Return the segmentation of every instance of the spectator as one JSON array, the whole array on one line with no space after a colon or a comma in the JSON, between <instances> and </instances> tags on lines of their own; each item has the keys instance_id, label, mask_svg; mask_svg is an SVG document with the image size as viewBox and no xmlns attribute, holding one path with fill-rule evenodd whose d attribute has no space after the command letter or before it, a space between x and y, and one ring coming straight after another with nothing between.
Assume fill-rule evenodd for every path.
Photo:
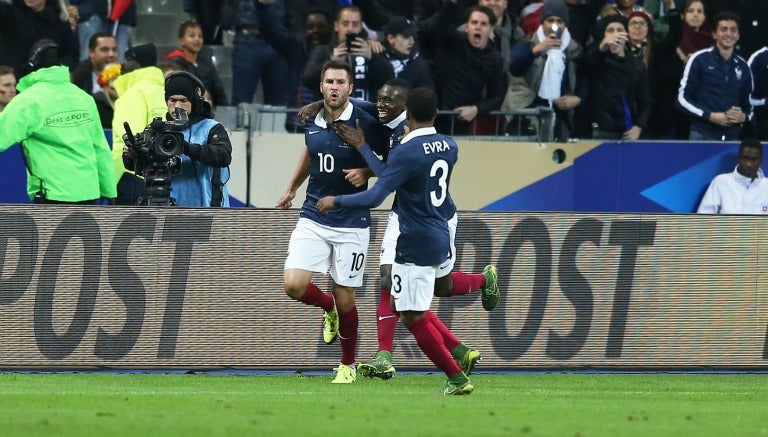
<instances>
[{"instance_id":1,"label":"spectator","mask_svg":"<svg viewBox=\"0 0 768 437\"><path fill-rule=\"evenodd\" d=\"M77 62L79 55L78 39L69 22L61 19L62 11L55 0L12 0L8 2L0 1L0 64L11 66L20 76L25 74L23 68L34 43L41 39L49 39L55 42L59 47L59 52L63 65L73 67Z\"/></svg>"},{"instance_id":2,"label":"spectator","mask_svg":"<svg viewBox=\"0 0 768 437\"><path fill-rule=\"evenodd\" d=\"M542 9L541 17L542 21L537 30L530 36L517 42L513 47L510 68L511 77L506 96L502 106L503 111L513 111L525 108L544 107L554 107L556 117L554 137L560 140L568 140L574 127L572 110L581 104L586 97L586 88L578 77L577 64L582 54L582 49L577 42L573 41L568 28L569 12L563 0L548 0Z\"/></svg>"},{"instance_id":3,"label":"spectator","mask_svg":"<svg viewBox=\"0 0 768 437\"><path fill-rule=\"evenodd\" d=\"M234 13L231 10L233 1L229 0L182 0L183 10L189 14L191 20L200 23L200 28L202 32L202 37L206 44L217 45L222 45L223 32L222 19L227 20L231 19L228 15Z\"/></svg>"},{"instance_id":4,"label":"spectator","mask_svg":"<svg viewBox=\"0 0 768 437\"><path fill-rule=\"evenodd\" d=\"M404 17L394 16L384 29L387 50L384 54L391 64L395 76L405 80L413 87L425 87L434 89L434 85L431 72L428 63L420 56L416 42L416 29L412 22Z\"/></svg>"},{"instance_id":5,"label":"spectator","mask_svg":"<svg viewBox=\"0 0 768 437\"><path fill-rule=\"evenodd\" d=\"M304 39L300 38L286 27L275 14L274 0L259 0L256 4L258 12L260 26L264 31L263 37L273 46L277 48L289 61L290 83L289 89L296 92L288 93L287 107L299 107L311 102L315 94L316 84L310 88L301 84L301 77L308 61L311 51L316 47L326 45L330 42L330 17L323 9L311 8L305 14L305 20ZM286 118L286 130L290 132L304 132L303 124L297 123L295 113L289 113Z\"/></svg>"},{"instance_id":6,"label":"spectator","mask_svg":"<svg viewBox=\"0 0 768 437\"><path fill-rule=\"evenodd\" d=\"M179 120L177 108L188 114L189 121L181 132L184 136L184 151L181 157L181 173L171 178L171 193L177 206L186 207L229 207L229 196L226 184L229 178L229 170L232 148L227 132L221 123L213 119L210 104L204 100L204 86L198 78L189 72L170 72L165 81L165 96L168 112L165 118ZM137 154L126 146L123 150L123 161L128 169L143 173L146 169L136 167L142 160L135 160Z\"/></svg>"},{"instance_id":7,"label":"spectator","mask_svg":"<svg viewBox=\"0 0 768 437\"><path fill-rule=\"evenodd\" d=\"M0 111L1 113L16 94L16 85L17 83L15 74L12 68L4 65L0 65Z\"/></svg>"},{"instance_id":8,"label":"spectator","mask_svg":"<svg viewBox=\"0 0 768 437\"><path fill-rule=\"evenodd\" d=\"M511 48L515 41L523 37L524 35L518 24L519 24L516 16L507 13L508 0L478 0L478 5L487 7L492 10L496 19L496 23L493 27L492 40L494 46L500 53L504 61L504 72L509 68Z\"/></svg>"},{"instance_id":9,"label":"spectator","mask_svg":"<svg viewBox=\"0 0 768 437\"><path fill-rule=\"evenodd\" d=\"M456 134L474 134L493 133L493 128L482 125L489 120L489 112L499 110L505 93L506 84L503 66L504 61L490 39L496 19L492 10L483 6L473 6L467 10L466 26L464 31L457 30L450 20L457 7L456 0L447 0L440 15L440 22L442 50L435 66L435 81L441 109L456 111L455 121L452 117L438 117L438 130L442 132L452 132Z\"/></svg>"},{"instance_id":10,"label":"spectator","mask_svg":"<svg viewBox=\"0 0 768 437\"><path fill-rule=\"evenodd\" d=\"M181 65L177 62L173 60L159 60L156 67L160 68L163 73L164 77L167 77L169 73L179 71L184 71Z\"/></svg>"},{"instance_id":11,"label":"spectator","mask_svg":"<svg viewBox=\"0 0 768 437\"><path fill-rule=\"evenodd\" d=\"M762 143L755 139L743 139L739 147L737 166L733 172L718 175L712 180L699 205L697 212L705 214L768 214L768 183L761 168L763 153Z\"/></svg>"},{"instance_id":12,"label":"spectator","mask_svg":"<svg viewBox=\"0 0 768 437\"><path fill-rule=\"evenodd\" d=\"M328 45L316 47L311 54L302 78L302 83L310 89L318 90L317 85L320 81L320 73L322 65L329 59L348 62L355 72L355 86L352 97L370 101L374 99L379 88L388 80L394 77L394 73L390 64L382 54L374 53L372 46L372 42L368 40L368 33L362 26L363 18L360 9L354 6L340 8L334 24L334 33ZM313 100L321 98L320 94L316 94Z\"/></svg>"},{"instance_id":13,"label":"spectator","mask_svg":"<svg viewBox=\"0 0 768 437\"><path fill-rule=\"evenodd\" d=\"M738 16L740 20L739 29L740 37L734 48L735 52L745 58L749 56L763 46L768 38L768 2L761 0L708 0L707 5L710 15L714 16L723 11L728 11Z\"/></svg>"},{"instance_id":14,"label":"spectator","mask_svg":"<svg viewBox=\"0 0 768 437\"><path fill-rule=\"evenodd\" d=\"M98 32L93 35L88 43L88 59L81 62L71 71L71 81L80 88L94 97L98 109L102 127L106 129L111 129L114 111L112 106L105 97L102 87L99 83L98 79L107 64L116 62L117 58L117 43L115 37L108 33L102 32Z\"/></svg>"},{"instance_id":15,"label":"spectator","mask_svg":"<svg viewBox=\"0 0 768 437\"><path fill-rule=\"evenodd\" d=\"M768 69L768 46L765 46L752 54L748 61L754 82L753 90L750 99L754 109L753 123L756 131L756 135L760 140L764 140L768 139L768 107L766 104L768 97L768 78L765 73Z\"/></svg>"},{"instance_id":16,"label":"spectator","mask_svg":"<svg viewBox=\"0 0 768 437\"><path fill-rule=\"evenodd\" d=\"M98 32L93 35L88 42L87 58L76 66L71 72L71 79L74 84L90 94L100 91L100 87L98 83L98 77L107 64L113 63L117 61L117 43L115 37L108 33L104 32Z\"/></svg>"},{"instance_id":17,"label":"spectator","mask_svg":"<svg viewBox=\"0 0 768 437\"><path fill-rule=\"evenodd\" d=\"M101 32L107 32L116 37L118 60L122 62L122 56L128 48L133 28L137 25L137 1L129 1L125 10L121 6L126 2L111 0L69 0L70 8L74 7L78 18L77 29L81 51L80 56L80 61L88 59L88 54L84 49L89 43L91 37L95 34Z\"/></svg>"},{"instance_id":18,"label":"spectator","mask_svg":"<svg viewBox=\"0 0 768 437\"><path fill-rule=\"evenodd\" d=\"M600 18L603 18L607 16L617 14L627 18L633 12L643 12L647 13L641 5L637 4L637 0L617 0L612 3L606 3L603 7L600 14Z\"/></svg>"},{"instance_id":19,"label":"spectator","mask_svg":"<svg viewBox=\"0 0 768 437\"><path fill-rule=\"evenodd\" d=\"M664 39L654 43L654 52L649 64L649 75L652 79L650 83L652 98L652 109L649 128L649 138L688 140L690 131L690 118L676 109L677 94L685 65L691 54L714 44L712 33L706 25L704 6L701 0L687 0L680 16L674 0L665 0L667 7L666 18L669 22L669 31Z\"/></svg>"},{"instance_id":20,"label":"spectator","mask_svg":"<svg viewBox=\"0 0 768 437\"><path fill-rule=\"evenodd\" d=\"M584 61L585 73L589 82L589 94L588 99L592 120L593 138L607 139L637 140L647 124L650 112L650 96L646 69L640 60L627 54L626 45L628 38L626 26L627 21L621 14L607 15L599 22L603 29L601 42L588 49Z\"/></svg>"},{"instance_id":21,"label":"spectator","mask_svg":"<svg viewBox=\"0 0 768 437\"><path fill-rule=\"evenodd\" d=\"M590 31L594 26L595 22L600 10L604 4L604 0L565 0L569 10L569 17L568 28L572 38L584 48L586 48L589 41Z\"/></svg>"},{"instance_id":22,"label":"spectator","mask_svg":"<svg viewBox=\"0 0 768 437\"><path fill-rule=\"evenodd\" d=\"M259 9L253 0L237 0L236 7L236 14L234 20L235 32L234 45L232 53L232 105L237 105L243 102L250 104L260 83L262 87L264 103L268 105L282 106L286 104L290 90L290 81L286 80L290 75L288 58L277 50L263 35L260 26ZM284 0L275 0L272 5L274 17L279 23L285 19L285 7Z\"/></svg>"},{"instance_id":23,"label":"spectator","mask_svg":"<svg viewBox=\"0 0 768 437\"><path fill-rule=\"evenodd\" d=\"M113 199L116 195L114 171L110 158L109 146L98 122L97 110L93 99L70 82L68 68L62 65L57 46L52 40L42 39L34 44L28 61L29 73L21 78L18 85L20 92L0 114L0 150L5 150L21 141L27 167L27 192L34 203L67 203L92 204L101 198Z\"/></svg>"},{"instance_id":24,"label":"spectator","mask_svg":"<svg viewBox=\"0 0 768 437\"><path fill-rule=\"evenodd\" d=\"M145 196L144 180L136 176L131 172L126 170L123 163L122 152L125 144L123 136L126 132L124 125L126 121L135 134L141 131L152 122L155 117L164 117L167 111L167 107L164 97L164 79L163 72L156 66L157 60L157 49L152 43L133 47L125 53L122 68L122 74L113 82L118 98L115 103L112 131L113 135L113 147L112 152L115 168L118 192L117 203L124 205L134 205L138 204L139 199Z\"/></svg>"},{"instance_id":25,"label":"spectator","mask_svg":"<svg viewBox=\"0 0 768 437\"><path fill-rule=\"evenodd\" d=\"M627 46L629 54L641 60L646 68L649 66L650 58L652 56L653 44L653 22L651 16L644 12L635 11L631 13L628 18L628 42Z\"/></svg>"},{"instance_id":26,"label":"spectator","mask_svg":"<svg viewBox=\"0 0 768 437\"><path fill-rule=\"evenodd\" d=\"M715 47L701 50L693 54L687 62L679 87L678 100L681 110L691 118L690 140L732 141L738 139L742 129L742 125L751 115L751 104L749 98L753 88L752 76L747 62L733 51L739 38L739 17L729 12L721 12L714 18L715 28L714 33Z\"/></svg>"},{"instance_id":27,"label":"spectator","mask_svg":"<svg viewBox=\"0 0 768 437\"><path fill-rule=\"evenodd\" d=\"M178 33L179 48L172 51L165 56L165 60L172 60L178 63L184 71L188 71L199 79L204 85L205 90L209 91L212 98L214 106L224 106L228 105L228 101L224 86L220 78L217 70L210 57L201 54L204 42L202 29L199 23L195 21L185 21L179 26Z\"/></svg>"}]
</instances>

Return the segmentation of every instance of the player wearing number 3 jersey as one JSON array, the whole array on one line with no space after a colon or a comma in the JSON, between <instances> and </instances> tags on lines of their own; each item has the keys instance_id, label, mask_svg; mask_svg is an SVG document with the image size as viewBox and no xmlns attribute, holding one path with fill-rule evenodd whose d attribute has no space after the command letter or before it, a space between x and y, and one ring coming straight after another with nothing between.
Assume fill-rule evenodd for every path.
<instances>
[{"instance_id":1,"label":"player wearing number 3 jersey","mask_svg":"<svg viewBox=\"0 0 768 437\"><path fill-rule=\"evenodd\" d=\"M347 177L350 170L368 167L357 150L342 141L335 132L333 123L360 125L373 140L377 151L387 151L386 134L375 119L349 102L348 97L353 88L353 71L346 62L330 61L323 65L320 88L324 99L323 108L306 130L305 137L307 147L303 150L296 170L288 188L276 205L281 209L290 208L298 188L309 178L305 199L297 225L291 236L284 270L284 290L290 297L308 305L321 307L325 312L322 335L327 345L340 338L342 355L334 383L352 383L356 378L355 359L358 325L358 315L355 303L354 289L363 284L363 273L369 241L370 214L368 210L340 208L331 214L320 214L315 205L322 196L358 193L366 190L367 184L354 185ZM325 273L329 271L333 282L332 295L325 293L311 282L313 273Z\"/></svg>"},{"instance_id":2,"label":"player wearing number 3 jersey","mask_svg":"<svg viewBox=\"0 0 768 437\"><path fill-rule=\"evenodd\" d=\"M458 146L452 138L437 133L433 123L437 114L437 100L433 90L418 87L410 92L407 99L407 122L410 132L390 154L386 167L378 182L368 191L350 195L324 197L316 204L320 213L332 213L335 208L370 208L381 204L393 190L397 196L400 233L397 241L395 260L392 269L392 291L396 310L400 312L402 320L414 337L419 347L430 360L447 375L448 380L443 390L443 394L456 395L470 394L474 388L466 375L449 352L461 343L447 327L429 310L436 281L451 280L446 271L437 279L439 268L451 255L451 238L444 208L453 207L447 203L450 177L458 156Z\"/></svg>"}]
</instances>

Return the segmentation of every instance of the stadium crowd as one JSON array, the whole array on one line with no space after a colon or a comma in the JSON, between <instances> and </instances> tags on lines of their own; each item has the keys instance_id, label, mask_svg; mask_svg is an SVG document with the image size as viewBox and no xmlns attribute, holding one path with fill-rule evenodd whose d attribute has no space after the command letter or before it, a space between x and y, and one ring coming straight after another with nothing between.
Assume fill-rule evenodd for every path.
<instances>
[{"instance_id":1,"label":"stadium crowd","mask_svg":"<svg viewBox=\"0 0 768 437\"><path fill-rule=\"evenodd\" d=\"M263 103L296 108L319 99L319 68L328 59L346 60L356 69L353 97L375 101L379 87L394 76L436 90L442 115L437 128L452 134L534 134L538 125L530 119L510 114L526 108L551 108L555 113L554 139L564 141L570 138L732 140L743 136L768 137L768 110L765 103L768 86L762 72L768 63L768 1L727 0L419 0L411 3L394 0L226 0L184 0L182 8L194 19L180 25L177 48L161 57L161 70L185 70L199 77L206 87L206 98L214 106L253 102L257 87L263 87ZM58 43L63 64L71 68L72 81L95 97L104 128L111 127L115 94L109 82L99 83L99 76L109 64L123 61L126 36L137 23L136 2L112 0L106 9L91 1L1 0L0 5L0 62L5 76L22 77L31 46L43 37ZM215 64L202 48L206 44L222 44L222 29L233 31L232 88L225 91Z\"/></svg>"}]
</instances>

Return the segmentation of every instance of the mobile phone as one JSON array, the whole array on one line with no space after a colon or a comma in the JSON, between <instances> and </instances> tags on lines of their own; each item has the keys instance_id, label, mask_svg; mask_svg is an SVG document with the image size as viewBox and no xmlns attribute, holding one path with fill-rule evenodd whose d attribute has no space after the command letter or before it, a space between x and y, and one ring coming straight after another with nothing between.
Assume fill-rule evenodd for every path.
<instances>
[{"instance_id":1,"label":"mobile phone","mask_svg":"<svg viewBox=\"0 0 768 437\"><path fill-rule=\"evenodd\" d=\"M353 42L355 41L358 36L358 34L354 33L347 33L346 36L346 45L348 50L351 50L353 46Z\"/></svg>"},{"instance_id":2,"label":"mobile phone","mask_svg":"<svg viewBox=\"0 0 768 437\"><path fill-rule=\"evenodd\" d=\"M563 31L555 22L551 27L551 35L555 37L556 39L560 39L562 35Z\"/></svg>"}]
</instances>

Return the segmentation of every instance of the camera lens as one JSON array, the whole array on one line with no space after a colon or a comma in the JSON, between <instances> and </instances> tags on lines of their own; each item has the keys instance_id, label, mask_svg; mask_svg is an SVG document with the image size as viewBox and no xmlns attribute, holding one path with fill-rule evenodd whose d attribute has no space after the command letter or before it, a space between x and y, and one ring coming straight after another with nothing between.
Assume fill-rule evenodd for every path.
<instances>
[{"instance_id":1,"label":"camera lens","mask_svg":"<svg viewBox=\"0 0 768 437\"><path fill-rule=\"evenodd\" d=\"M159 153L167 156L171 156L181 154L181 151L183 151L183 147L181 142L178 136L170 134L164 134L159 137L157 142L158 148Z\"/></svg>"}]
</instances>

